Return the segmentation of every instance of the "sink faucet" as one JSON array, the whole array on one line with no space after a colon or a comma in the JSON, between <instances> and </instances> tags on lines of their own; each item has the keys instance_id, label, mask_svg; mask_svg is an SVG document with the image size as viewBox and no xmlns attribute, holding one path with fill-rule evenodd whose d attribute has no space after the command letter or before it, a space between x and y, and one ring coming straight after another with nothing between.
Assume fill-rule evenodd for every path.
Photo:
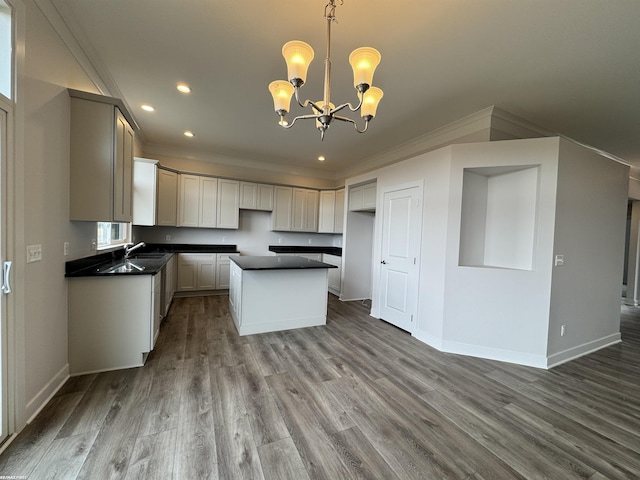
<instances>
[{"instance_id":1,"label":"sink faucet","mask_svg":"<svg viewBox=\"0 0 640 480\"><path fill-rule=\"evenodd\" d=\"M135 245L131 244L125 244L124 246L125 254L124 258L127 259L131 253L133 251L146 245L143 241Z\"/></svg>"}]
</instances>

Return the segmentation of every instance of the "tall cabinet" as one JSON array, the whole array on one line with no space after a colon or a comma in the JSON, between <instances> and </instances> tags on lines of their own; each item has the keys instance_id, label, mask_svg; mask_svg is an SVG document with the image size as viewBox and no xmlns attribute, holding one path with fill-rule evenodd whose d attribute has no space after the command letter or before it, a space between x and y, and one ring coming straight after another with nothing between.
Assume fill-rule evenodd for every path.
<instances>
[{"instance_id":1,"label":"tall cabinet","mask_svg":"<svg viewBox=\"0 0 640 480\"><path fill-rule=\"evenodd\" d=\"M71 111L70 126L70 163L70 220L116 222L131 222L133 217L133 163L134 141L133 119L126 110L123 103L117 99L69 89Z\"/></svg>"}]
</instances>

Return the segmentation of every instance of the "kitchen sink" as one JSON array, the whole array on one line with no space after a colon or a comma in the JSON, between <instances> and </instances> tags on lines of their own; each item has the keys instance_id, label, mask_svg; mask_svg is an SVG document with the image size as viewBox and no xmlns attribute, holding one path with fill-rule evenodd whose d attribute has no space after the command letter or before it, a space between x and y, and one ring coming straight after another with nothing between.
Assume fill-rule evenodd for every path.
<instances>
[{"instance_id":1,"label":"kitchen sink","mask_svg":"<svg viewBox=\"0 0 640 480\"><path fill-rule=\"evenodd\" d=\"M158 252L151 252L147 253L138 253L130 256L129 259L157 259L162 258L166 255L168 255L166 253Z\"/></svg>"}]
</instances>

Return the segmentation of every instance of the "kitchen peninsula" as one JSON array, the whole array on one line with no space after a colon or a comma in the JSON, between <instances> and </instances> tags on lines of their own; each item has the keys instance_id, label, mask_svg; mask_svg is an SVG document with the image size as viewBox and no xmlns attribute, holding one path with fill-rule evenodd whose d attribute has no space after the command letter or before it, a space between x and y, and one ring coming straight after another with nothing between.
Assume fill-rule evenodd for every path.
<instances>
[{"instance_id":1,"label":"kitchen peninsula","mask_svg":"<svg viewBox=\"0 0 640 480\"><path fill-rule=\"evenodd\" d=\"M327 303L328 270L336 266L302 257L286 256L240 256L231 259L230 287L229 292L230 310L240 336L304 327L326 325Z\"/></svg>"}]
</instances>

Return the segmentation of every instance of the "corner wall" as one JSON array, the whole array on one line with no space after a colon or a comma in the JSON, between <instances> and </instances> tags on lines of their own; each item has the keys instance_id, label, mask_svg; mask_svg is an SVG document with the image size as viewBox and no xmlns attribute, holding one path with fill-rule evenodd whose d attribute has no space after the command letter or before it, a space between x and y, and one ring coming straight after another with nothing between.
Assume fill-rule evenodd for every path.
<instances>
[{"instance_id":1,"label":"corner wall","mask_svg":"<svg viewBox=\"0 0 640 480\"><path fill-rule=\"evenodd\" d=\"M620 342L620 306L622 291L627 205L627 189L629 181L629 167L609 159L578 145L561 139L554 247L554 254L564 254L564 265L553 269L547 355L550 367L610 344ZM562 336L562 324L565 328Z\"/></svg>"}]
</instances>

